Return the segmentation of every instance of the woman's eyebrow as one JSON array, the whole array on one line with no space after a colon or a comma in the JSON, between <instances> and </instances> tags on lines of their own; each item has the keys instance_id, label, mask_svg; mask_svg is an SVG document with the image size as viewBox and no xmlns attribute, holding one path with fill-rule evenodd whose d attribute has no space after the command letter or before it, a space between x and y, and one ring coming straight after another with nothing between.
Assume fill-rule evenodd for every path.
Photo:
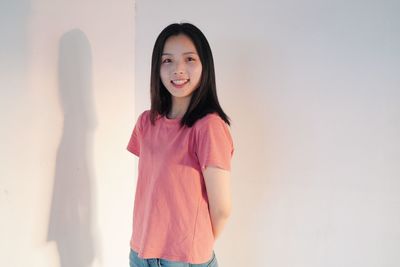
<instances>
[{"instance_id":1,"label":"woman's eyebrow","mask_svg":"<svg viewBox=\"0 0 400 267\"><path fill-rule=\"evenodd\" d=\"M193 52L184 52L186 53L182 53L182 55L193 54L197 55L197 53ZM161 55L172 55L174 54L168 53L164 53Z\"/></svg>"}]
</instances>

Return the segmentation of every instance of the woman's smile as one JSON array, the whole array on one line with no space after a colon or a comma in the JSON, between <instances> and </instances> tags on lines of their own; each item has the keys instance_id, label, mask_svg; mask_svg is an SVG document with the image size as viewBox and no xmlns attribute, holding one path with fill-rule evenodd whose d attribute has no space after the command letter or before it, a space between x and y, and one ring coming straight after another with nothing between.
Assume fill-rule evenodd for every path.
<instances>
[{"instance_id":1,"label":"woman's smile","mask_svg":"<svg viewBox=\"0 0 400 267\"><path fill-rule=\"evenodd\" d=\"M180 79L178 80L172 80L171 83L175 86L173 87L180 88L181 88L189 82L189 79Z\"/></svg>"}]
</instances>

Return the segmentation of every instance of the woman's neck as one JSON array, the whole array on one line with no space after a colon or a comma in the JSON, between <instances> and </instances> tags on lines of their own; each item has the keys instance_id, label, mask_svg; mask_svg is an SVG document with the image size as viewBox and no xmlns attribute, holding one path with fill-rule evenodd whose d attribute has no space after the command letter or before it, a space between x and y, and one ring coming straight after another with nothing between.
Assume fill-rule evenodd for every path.
<instances>
[{"instance_id":1,"label":"woman's neck","mask_svg":"<svg viewBox=\"0 0 400 267\"><path fill-rule=\"evenodd\" d=\"M168 118L172 119L179 118L183 117L187 110L190 102L190 98L177 98L173 97L172 100L172 107L170 111L167 116Z\"/></svg>"}]
</instances>

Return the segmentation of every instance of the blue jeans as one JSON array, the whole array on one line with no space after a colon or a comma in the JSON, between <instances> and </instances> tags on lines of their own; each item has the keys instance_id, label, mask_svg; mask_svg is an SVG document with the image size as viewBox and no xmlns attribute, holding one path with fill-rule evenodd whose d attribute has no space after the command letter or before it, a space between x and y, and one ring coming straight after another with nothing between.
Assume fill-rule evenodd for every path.
<instances>
[{"instance_id":1,"label":"blue jeans","mask_svg":"<svg viewBox=\"0 0 400 267\"><path fill-rule=\"evenodd\" d=\"M138 257L138 253L131 249L129 257L130 267L185 267L218 267L218 263L214 252L213 250L213 254L211 258L208 262L200 264L193 264L184 262L172 261L167 260L158 258L144 259Z\"/></svg>"}]
</instances>

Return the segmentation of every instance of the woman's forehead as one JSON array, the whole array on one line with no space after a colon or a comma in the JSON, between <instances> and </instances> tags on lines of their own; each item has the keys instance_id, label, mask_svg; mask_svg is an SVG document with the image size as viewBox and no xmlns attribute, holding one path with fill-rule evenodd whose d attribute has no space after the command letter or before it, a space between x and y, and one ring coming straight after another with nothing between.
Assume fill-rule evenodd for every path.
<instances>
[{"instance_id":1,"label":"woman's forehead","mask_svg":"<svg viewBox=\"0 0 400 267\"><path fill-rule=\"evenodd\" d=\"M163 55L167 55L180 54L183 54L181 55L193 53L191 54L197 54L197 52L194 44L190 38L185 35L180 35L176 36L172 36L167 39L164 45L163 51Z\"/></svg>"}]
</instances>

